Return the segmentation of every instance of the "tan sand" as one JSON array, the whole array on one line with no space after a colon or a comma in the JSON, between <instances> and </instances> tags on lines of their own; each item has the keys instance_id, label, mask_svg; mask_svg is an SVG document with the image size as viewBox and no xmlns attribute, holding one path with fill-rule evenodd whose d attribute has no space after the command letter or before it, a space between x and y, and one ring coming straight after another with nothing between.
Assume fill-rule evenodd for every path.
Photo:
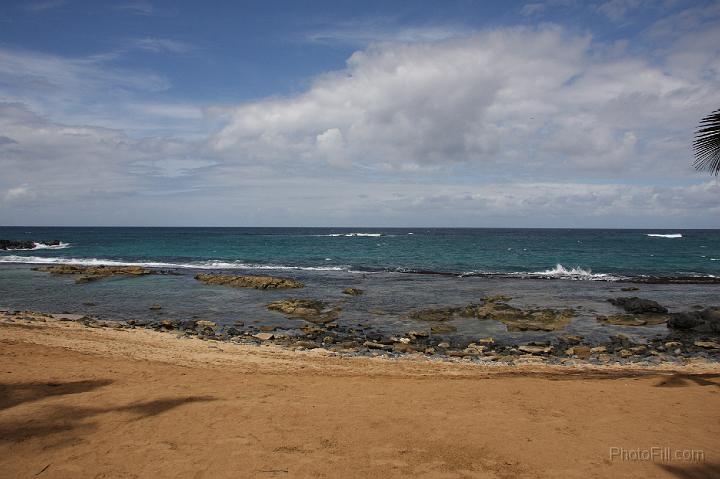
<instances>
[{"instance_id":1,"label":"tan sand","mask_svg":"<svg viewBox=\"0 0 720 479\"><path fill-rule=\"evenodd\" d=\"M275 346L260 347L177 338L171 334L142 330L92 329L70 321L20 322L0 317L0 478L297 478L409 477L432 478L648 478L720 477L720 368L710 365L671 369L578 368L537 366L491 367L462 363L334 357L322 352L291 352ZM703 461L670 460L633 460L637 449L703 450ZM626 449L625 457L611 459L611 448Z\"/></svg>"}]
</instances>

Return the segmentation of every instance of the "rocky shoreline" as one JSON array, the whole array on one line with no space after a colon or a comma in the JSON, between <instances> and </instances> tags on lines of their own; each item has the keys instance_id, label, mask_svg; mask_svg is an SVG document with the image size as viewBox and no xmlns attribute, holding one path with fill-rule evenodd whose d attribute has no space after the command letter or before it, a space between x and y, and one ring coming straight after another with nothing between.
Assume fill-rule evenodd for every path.
<instances>
[{"instance_id":1,"label":"rocky shoreline","mask_svg":"<svg viewBox=\"0 0 720 479\"><path fill-rule=\"evenodd\" d=\"M526 343L500 342L490 337L465 342L449 341L424 330L410 331L400 336L384 336L376 332L342 328L335 322L314 322L302 328L300 335L293 335L276 328L239 322L229 326L223 326L207 320L133 320L123 321L103 320L80 314L53 314L28 311L0 311L0 320L4 322L23 323L54 321L71 321L89 328L136 329L147 329L174 335L180 339L193 337L203 340L255 345L272 344L295 350L323 350L331 354L343 356L382 356L390 358L401 358L455 361L468 361L481 364L499 364L508 365L528 363L575 366L580 365L633 365L642 366L681 365L700 362L720 363L720 342L716 334L705 334L688 331L676 331L664 338L651 339L645 342L635 342L625 335L617 335L604 342L590 343L580 335L563 335L550 342L530 342Z\"/></svg>"}]
</instances>

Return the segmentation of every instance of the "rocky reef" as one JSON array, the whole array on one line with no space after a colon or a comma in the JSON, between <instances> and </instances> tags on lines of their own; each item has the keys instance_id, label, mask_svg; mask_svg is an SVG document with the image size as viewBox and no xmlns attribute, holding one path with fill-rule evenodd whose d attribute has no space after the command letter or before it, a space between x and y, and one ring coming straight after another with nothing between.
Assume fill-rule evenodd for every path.
<instances>
[{"instance_id":1,"label":"rocky reef","mask_svg":"<svg viewBox=\"0 0 720 479\"><path fill-rule=\"evenodd\" d=\"M41 266L32 269L36 271L47 272L56 275L75 275L75 283L85 283L98 280L112 276L139 276L153 274L153 270L137 266L106 266L102 265L98 266L66 265L53 265L51 266Z\"/></svg>"},{"instance_id":2,"label":"rocky reef","mask_svg":"<svg viewBox=\"0 0 720 479\"><path fill-rule=\"evenodd\" d=\"M0 239L0 250L28 250L36 248L38 244L42 244L46 246L58 246L62 243L58 240L42 241L20 240L10 240Z\"/></svg>"},{"instance_id":3,"label":"rocky reef","mask_svg":"<svg viewBox=\"0 0 720 479\"><path fill-rule=\"evenodd\" d=\"M304 288L303 282L288 278L265 276L231 275L220 274L196 274L195 279L203 283L213 285L222 285L240 288L267 289L285 289Z\"/></svg>"},{"instance_id":4,"label":"rocky reef","mask_svg":"<svg viewBox=\"0 0 720 479\"><path fill-rule=\"evenodd\" d=\"M433 308L420 310L411 312L408 317L413 320L439 322L462 318L476 318L482 320L489 319L499 321L507 326L508 331L554 331L562 329L569 324L575 313L571 310L539 309L521 309L502 302L512 299L505 296L498 296L494 297L486 297L481 304L471 304L461 307ZM436 330L443 329L435 326Z\"/></svg>"}]
</instances>

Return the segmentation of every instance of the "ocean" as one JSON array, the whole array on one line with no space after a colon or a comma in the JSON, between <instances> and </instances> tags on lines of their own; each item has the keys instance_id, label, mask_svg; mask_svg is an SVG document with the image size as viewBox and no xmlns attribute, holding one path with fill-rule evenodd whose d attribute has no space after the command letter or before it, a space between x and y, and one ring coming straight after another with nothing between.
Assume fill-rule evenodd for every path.
<instances>
[{"instance_id":1,"label":"ocean","mask_svg":"<svg viewBox=\"0 0 720 479\"><path fill-rule=\"evenodd\" d=\"M129 319L147 317L208 319L224 324L242 321L293 329L303 322L266 309L267 302L289 297L310 298L342 302L344 309L339 321L348 327L363 324L388 334L419 326L406 315L419 308L457 306L479 301L486 294L510 295L518 307L577 308L578 316L563 332L602 337L620 332L641 337L666 334L665 325L633 328L597 324L596 315L618 312L606 299L625 294L620 288L632 284L640 289L632 294L657 301L674 311L720 304L720 230L489 229L403 228L188 228L0 227L0 239L38 241L32 250L0 251L0 308L83 313L110 319ZM168 274L131 278L115 277L87 284L75 284L71 277L53 276L32 270L33 265L63 263L93 265L140 265L159 269ZM201 271L278 275L301 279L307 286L299 290L260 291L205 285L193 279ZM448 337L490 336L545 340L555 332L508 332L504 325L490 320L461 323ZM340 292L346 287L360 287L366 294L351 299ZM149 305L162 304L162 311L149 312ZM60 245L48 246L42 241L60 240Z\"/></svg>"}]
</instances>

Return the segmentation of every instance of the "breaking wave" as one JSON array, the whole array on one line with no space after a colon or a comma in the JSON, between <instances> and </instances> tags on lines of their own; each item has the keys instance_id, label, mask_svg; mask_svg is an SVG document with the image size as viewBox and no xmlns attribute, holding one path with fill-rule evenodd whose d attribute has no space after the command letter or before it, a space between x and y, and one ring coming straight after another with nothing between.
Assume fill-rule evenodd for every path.
<instances>
[{"instance_id":1,"label":"breaking wave","mask_svg":"<svg viewBox=\"0 0 720 479\"><path fill-rule=\"evenodd\" d=\"M30 248L12 248L7 251L28 251L49 249L54 250L65 249L72 245L69 243L60 242L59 244L47 244L40 242L34 242L34 247Z\"/></svg>"},{"instance_id":2,"label":"breaking wave","mask_svg":"<svg viewBox=\"0 0 720 479\"><path fill-rule=\"evenodd\" d=\"M334 233L332 234L313 235L311 236L324 237L380 237L385 235L381 233Z\"/></svg>"},{"instance_id":3,"label":"breaking wave","mask_svg":"<svg viewBox=\"0 0 720 479\"><path fill-rule=\"evenodd\" d=\"M646 236L651 237L670 238L682 238L682 234L676 233L674 234L646 234Z\"/></svg>"},{"instance_id":4,"label":"breaking wave","mask_svg":"<svg viewBox=\"0 0 720 479\"><path fill-rule=\"evenodd\" d=\"M297 270L320 271L349 271L349 268L340 266L297 266L258 264L241 263L243 262L213 260L183 263L163 262L139 262L95 258L47 257L9 255L0 257L0 263L50 264L67 264L87 266L135 266L151 268L205 269L241 269L264 270Z\"/></svg>"},{"instance_id":5,"label":"breaking wave","mask_svg":"<svg viewBox=\"0 0 720 479\"><path fill-rule=\"evenodd\" d=\"M557 264L554 268L542 271L523 273L531 277L554 278L579 280L612 281L623 279L622 278L608 274L600 273L594 273L589 269L585 269L578 267L566 268L561 264Z\"/></svg>"}]
</instances>

